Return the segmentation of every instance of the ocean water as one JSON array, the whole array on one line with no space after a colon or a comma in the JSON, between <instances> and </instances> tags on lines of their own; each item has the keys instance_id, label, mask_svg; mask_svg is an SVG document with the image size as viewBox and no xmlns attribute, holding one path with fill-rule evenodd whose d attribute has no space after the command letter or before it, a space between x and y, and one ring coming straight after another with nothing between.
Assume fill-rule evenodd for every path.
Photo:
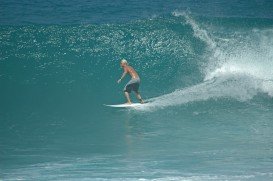
<instances>
[{"instance_id":1,"label":"ocean water","mask_svg":"<svg viewBox=\"0 0 273 181\"><path fill-rule=\"evenodd\" d=\"M264 0L258 1L161 1L61 1L4 1L0 1L0 170L0 180L95 180L99 181L126 180L152 181L255 180L273 180L273 12L273 2ZM137 109L119 109L107 107L103 104L116 104L125 102L122 90L129 77L120 84L115 83L123 73L118 62L125 57L138 72L142 81L140 89L143 97L148 103ZM132 99L136 101L133 94Z\"/></svg>"}]
</instances>

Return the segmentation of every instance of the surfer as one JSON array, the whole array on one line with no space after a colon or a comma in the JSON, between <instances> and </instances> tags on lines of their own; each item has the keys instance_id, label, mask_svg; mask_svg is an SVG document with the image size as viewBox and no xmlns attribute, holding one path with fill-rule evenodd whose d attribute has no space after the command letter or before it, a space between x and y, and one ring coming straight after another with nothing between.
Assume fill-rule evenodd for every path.
<instances>
[{"instance_id":1,"label":"surfer","mask_svg":"<svg viewBox=\"0 0 273 181\"><path fill-rule=\"evenodd\" d=\"M131 91L134 91L137 98L142 104L144 103L143 99L141 97L140 92L139 94L140 79L137 73L134 69L133 67L129 66L127 60L123 59L122 59L120 63L121 69L122 67L124 71L121 77L117 82L118 83L120 83L122 79L126 76L127 73L131 75L131 80L125 85L124 89L124 93L127 100L127 104L131 104L133 102L131 102L129 93L131 93Z\"/></svg>"}]
</instances>

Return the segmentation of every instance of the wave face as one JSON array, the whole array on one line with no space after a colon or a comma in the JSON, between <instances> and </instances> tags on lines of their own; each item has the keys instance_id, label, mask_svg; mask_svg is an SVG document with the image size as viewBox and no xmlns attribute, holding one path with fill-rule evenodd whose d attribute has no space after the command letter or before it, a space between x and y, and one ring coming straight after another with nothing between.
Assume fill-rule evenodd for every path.
<instances>
[{"instance_id":1,"label":"wave face","mask_svg":"<svg viewBox=\"0 0 273 181\"><path fill-rule=\"evenodd\" d=\"M196 180L272 180L272 171L273 127L272 123L273 77L273 20L268 18L226 17L216 17L193 15L189 12L175 11L170 15L162 16L139 20L134 20L126 23L74 25L34 25L0 26L0 83L1 87L0 100L0 161L0 178L7 180L21 179L26 180ZM123 86L116 83L122 72L119 66L120 58L126 58L141 76L141 94L147 102L139 109L119 110L106 107L102 104L112 104L124 102L122 90Z\"/></svg>"}]
</instances>

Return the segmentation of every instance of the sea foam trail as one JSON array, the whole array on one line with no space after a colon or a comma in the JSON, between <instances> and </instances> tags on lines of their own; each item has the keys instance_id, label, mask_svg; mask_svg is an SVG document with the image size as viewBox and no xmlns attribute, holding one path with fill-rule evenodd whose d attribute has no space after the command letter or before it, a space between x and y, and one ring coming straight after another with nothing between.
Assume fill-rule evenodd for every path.
<instances>
[{"instance_id":1,"label":"sea foam trail","mask_svg":"<svg viewBox=\"0 0 273 181\"><path fill-rule=\"evenodd\" d=\"M162 108L170 106L174 106L184 104L191 102L200 101L204 101L210 99L226 98L230 98L235 99L239 101L246 101L252 98L260 92L265 90L264 85L264 81L259 79L254 79L250 77L243 75L237 75L236 79L232 76L227 75L217 79L213 79L190 87L179 90L174 91L174 92L150 99L148 103L144 105L141 109L145 110L149 110L152 108ZM273 82L270 82L271 86Z\"/></svg>"},{"instance_id":2,"label":"sea foam trail","mask_svg":"<svg viewBox=\"0 0 273 181\"><path fill-rule=\"evenodd\" d=\"M174 106L196 101L204 101L209 99L228 98L235 99L239 101L246 101L252 98L259 93L266 93L272 97L273 95L273 73L272 69L273 65L273 50L272 46L273 40L273 30L250 30L247 32L237 32L238 37L227 39L224 41L215 41L220 38L216 38L200 27L197 22L186 13L179 13L175 12L174 16L181 16L185 18L186 24L190 25L194 33L194 36L205 43L208 50L204 56L207 60L207 64L200 71L204 71L204 81L196 85L174 91L174 92L150 99L148 103L140 109L149 110L152 108L161 108L169 106Z\"/></svg>"}]
</instances>

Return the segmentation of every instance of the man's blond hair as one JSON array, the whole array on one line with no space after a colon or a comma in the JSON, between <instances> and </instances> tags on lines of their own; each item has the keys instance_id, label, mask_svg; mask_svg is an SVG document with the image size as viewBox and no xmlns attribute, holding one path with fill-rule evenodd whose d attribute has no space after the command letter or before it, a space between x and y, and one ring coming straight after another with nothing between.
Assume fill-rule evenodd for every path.
<instances>
[{"instance_id":1,"label":"man's blond hair","mask_svg":"<svg viewBox=\"0 0 273 181\"><path fill-rule=\"evenodd\" d=\"M122 58L121 63L128 64L127 60L123 59Z\"/></svg>"}]
</instances>

